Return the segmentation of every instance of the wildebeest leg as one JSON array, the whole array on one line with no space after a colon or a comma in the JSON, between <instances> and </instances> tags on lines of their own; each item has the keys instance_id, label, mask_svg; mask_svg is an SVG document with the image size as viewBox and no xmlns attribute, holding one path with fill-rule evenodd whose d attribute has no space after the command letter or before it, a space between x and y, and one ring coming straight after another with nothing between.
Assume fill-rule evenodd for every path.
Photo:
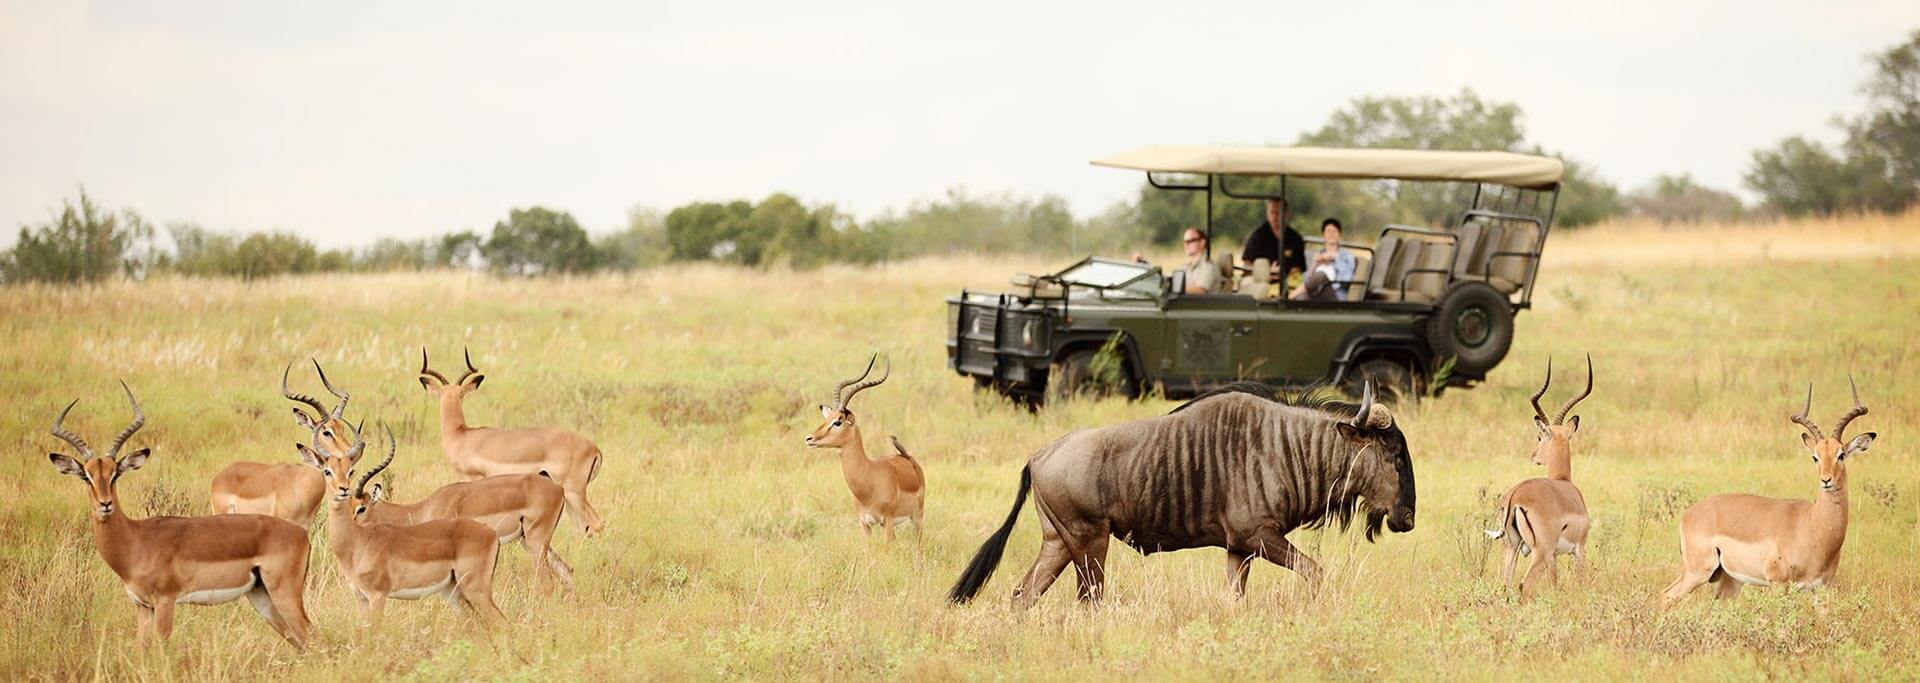
<instances>
[{"instance_id":1,"label":"wildebeest leg","mask_svg":"<svg viewBox=\"0 0 1920 683\"><path fill-rule=\"evenodd\" d=\"M1011 597L1014 607L1021 609L1029 608L1044 594L1070 561L1070 556L1065 544L1057 535L1046 534L1039 555L1019 586L1016 587Z\"/></svg>"},{"instance_id":2,"label":"wildebeest leg","mask_svg":"<svg viewBox=\"0 0 1920 683\"><path fill-rule=\"evenodd\" d=\"M1080 552L1075 561L1079 583L1078 599L1084 602L1098 602L1104 593L1104 566L1106 562L1109 536L1103 530L1097 536L1091 534L1076 538L1070 547Z\"/></svg>"},{"instance_id":3,"label":"wildebeest leg","mask_svg":"<svg viewBox=\"0 0 1920 683\"><path fill-rule=\"evenodd\" d=\"M1227 549L1226 556L1227 587L1237 596L1243 595L1254 554L1231 549Z\"/></svg>"},{"instance_id":4,"label":"wildebeest leg","mask_svg":"<svg viewBox=\"0 0 1920 683\"><path fill-rule=\"evenodd\" d=\"M1317 586L1324 574L1318 564L1286 539L1284 535L1271 528L1263 528L1249 540L1257 555L1275 564L1292 570L1313 585Z\"/></svg>"}]
</instances>

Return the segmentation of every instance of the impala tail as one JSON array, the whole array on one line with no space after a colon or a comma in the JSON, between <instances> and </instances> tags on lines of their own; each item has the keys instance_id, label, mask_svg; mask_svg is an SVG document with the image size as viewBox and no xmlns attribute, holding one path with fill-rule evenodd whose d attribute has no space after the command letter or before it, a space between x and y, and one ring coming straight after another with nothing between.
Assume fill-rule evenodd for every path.
<instances>
[{"instance_id":1,"label":"impala tail","mask_svg":"<svg viewBox=\"0 0 1920 683\"><path fill-rule=\"evenodd\" d=\"M963 604L971 600L980 591L990 578L1003 556L1006 544L1031 487L1030 467L1023 467L1015 501L1003 525L984 542L949 593L948 600L955 604Z\"/></svg>"}]
</instances>

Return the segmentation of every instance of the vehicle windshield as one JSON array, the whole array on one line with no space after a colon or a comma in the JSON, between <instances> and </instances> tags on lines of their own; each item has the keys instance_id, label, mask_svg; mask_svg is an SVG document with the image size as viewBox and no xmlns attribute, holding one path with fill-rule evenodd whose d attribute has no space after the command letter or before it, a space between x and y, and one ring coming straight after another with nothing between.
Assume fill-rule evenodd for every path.
<instances>
[{"instance_id":1,"label":"vehicle windshield","mask_svg":"<svg viewBox=\"0 0 1920 683\"><path fill-rule=\"evenodd\" d=\"M1063 282L1094 287L1108 288L1119 287L1143 276L1151 270L1151 266L1145 264L1094 259L1089 259L1059 273L1056 277Z\"/></svg>"},{"instance_id":2,"label":"vehicle windshield","mask_svg":"<svg viewBox=\"0 0 1920 683\"><path fill-rule=\"evenodd\" d=\"M1148 264L1133 262L1091 258L1066 269L1055 275L1058 280L1076 286L1068 288L1072 298L1098 297L1103 298L1155 298L1161 293L1162 284L1159 270Z\"/></svg>"}]
</instances>

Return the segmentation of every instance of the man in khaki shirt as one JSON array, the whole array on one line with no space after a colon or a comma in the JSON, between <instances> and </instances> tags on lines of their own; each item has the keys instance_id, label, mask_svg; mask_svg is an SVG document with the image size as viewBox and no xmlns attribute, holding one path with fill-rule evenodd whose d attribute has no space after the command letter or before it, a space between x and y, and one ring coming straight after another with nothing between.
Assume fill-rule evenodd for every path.
<instances>
[{"instance_id":1,"label":"man in khaki shirt","mask_svg":"<svg viewBox=\"0 0 1920 683\"><path fill-rule=\"evenodd\" d=\"M1185 273L1185 294L1204 294L1218 292L1221 274L1217 266L1207 259L1207 236L1197 229L1189 227L1183 234L1183 249L1188 260L1183 269Z\"/></svg>"}]
</instances>

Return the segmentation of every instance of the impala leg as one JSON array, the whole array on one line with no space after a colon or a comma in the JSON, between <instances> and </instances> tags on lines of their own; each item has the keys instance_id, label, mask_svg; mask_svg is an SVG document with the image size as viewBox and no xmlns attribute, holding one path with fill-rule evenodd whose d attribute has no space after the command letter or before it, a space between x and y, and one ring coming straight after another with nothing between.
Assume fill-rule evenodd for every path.
<instances>
[{"instance_id":1,"label":"impala leg","mask_svg":"<svg viewBox=\"0 0 1920 683\"><path fill-rule=\"evenodd\" d=\"M384 607L387 597L384 592L367 592L363 597L366 619L368 626L376 626L381 623L384 612Z\"/></svg>"},{"instance_id":2,"label":"impala leg","mask_svg":"<svg viewBox=\"0 0 1920 683\"><path fill-rule=\"evenodd\" d=\"M882 529L884 542L890 543L894 541L895 535L893 528L893 523L891 519L887 517L882 517L879 522Z\"/></svg>"},{"instance_id":3,"label":"impala leg","mask_svg":"<svg viewBox=\"0 0 1920 683\"><path fill-rule=\"evenodd\" d=\"M1250 569L1251 563L1255 555L1251 553L1230 549L1225 554L1226 567L1226 587L1236 596L1243 596Z\"/></svg>"},{"instance_id":4,"label":"impala leg","mask_svg":"<svg viewBox=\"0 0 1920 683\"><path fill-rule=\"evenodd\" d=\"M1716 587L1716 599L1724 600L1737 597L1743 587L1742 583L1722 571L1714 582Z\"/></svg>"},{"instance_id":5,"label":"impala leg","mask_svg":"<svg viewBox=\"0 0 1920 683\"><path fill-rule=\"evenodd\" d=\"M173 596L160 596L153 600L153 619L154 629L162 641L169 640L172 632L174 613L177 599Z\"/></svg>"},{"instance_id":6,"label":"impala leg","mask_svg":"<svg viewBox=\"0 0 1920 683\"><path fill-rule=\"evenodd\" d=\"M541 581L544 592L551 592L552 584L557 581L566 594L573 594L571 570L558 556L551 547L552 537L558 521L553 519L553 523L538 522L524 526L521 536L522 545L529 552L537 574Z\"/></svg>"},{"instance_id":7,"label":"impala leg","mask_svg":"<svg viewBox=\"0 0 1920 683\"><path fill-rule=\"evenodd\" d=\"M1681 576L1672 583L1663 593L1663 608L1670 608L1690 592L1712 579L1719 568L1714 549L1708 547L1697 550L1688 547L1683 539L1683 564Z\"/></svg>"},{"instance_id":8,"label":"impala leg","mask_svg":"<svg viewBox=\"0 0 1920 683\"><path fill-rule=\"evenodd\" d=\"M494 602L491 596L494 574L497 562L498 544L491 544L488 552L469 561L465 571L456 574L456 589L461 597L476 611L484 623L490 626L506 621L504 615Z\"/></svg>"},{"instance_id":9,"label":"impala leg","mask_svg":"<svg viewBox=\"0 0 1920 683\"><path fill-rule=\"evenodd\" d=\"M1076 540L1073 547L1081 552L1074 560L1079 584L1078 599L1083 602L1099 602L1104 595L1104 569L1107 556L1109 536L1103 531L1097 535L1089 534Z\"/></svg>"},{"instance_id":10,"label":"impala leg","mask_svg":"<svg viewBox=\"0 0 1920 683\"><path fill-rule=\"evenodd\" d=\"M1503 544L1503 560L1504 570L1501 584L1503 588L1509 588L1513 586L1514 575L1519 555L1519 542L1515 539L1509 538ZM1508 529L1509 535L1513 532Z\"/></svg>"},{"instance_id":11,"label":"impala leg","mask_svg":"<svg viewBox=\"0 0 1920 683\"><path fill-rule=\"evenodd\" d=\"M136 611L136 620L137 634L136 641L141 647L149 643L153 625L154 611L152 607L137 601L133 603Z\"/></svg>"},{"instance_id":12,"label":"impala leg","mask_svg":"<svg viewBox=\"0 0 1920 683\"><path fill-rule=\"evenodd\" d=\"M587 499L585 491L585 483L581 482L577 487L569 487L564 490L566 508L581 525L585 535L590 538L596 536L604 530L605 524L603 520Z\"/></svg>"}]
</instances>

